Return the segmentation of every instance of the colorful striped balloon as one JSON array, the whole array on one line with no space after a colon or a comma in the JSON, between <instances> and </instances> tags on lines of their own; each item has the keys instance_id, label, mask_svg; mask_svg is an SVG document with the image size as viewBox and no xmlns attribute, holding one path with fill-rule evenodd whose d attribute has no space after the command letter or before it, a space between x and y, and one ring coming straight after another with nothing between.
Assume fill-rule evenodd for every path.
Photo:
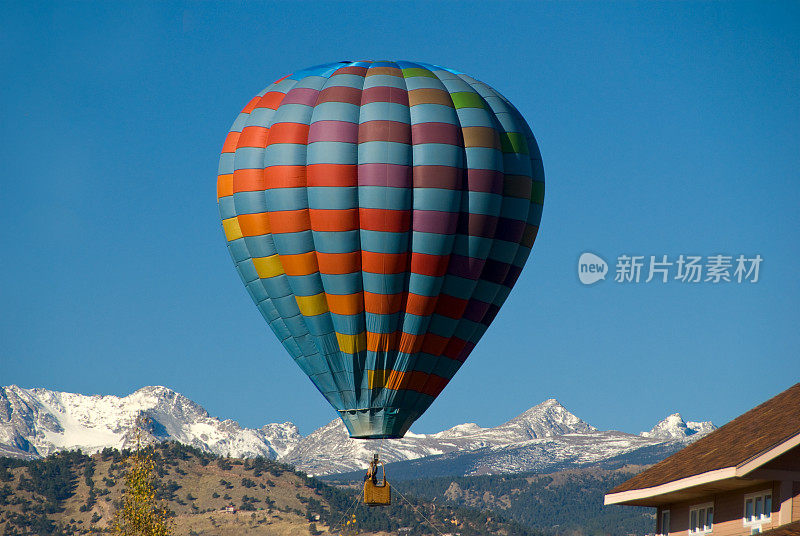
<instances>
[{"instance_id":1,"label":"colorful striped balloon","mask_svg":"<svg viewBox=\"0 0 800 536\"><path fill-rule=\"evenodd\" d=\"M250 296L288 352L340 415L353 438L401 438L456 373L497 314L516 281L534 243L543 209L544 179L541 157L530 127L510 102L490 87L457 71L424 63L377 61L347 61L311 67L276 81L250 101L232 125L221 154L218 181L218 205L231 256Z\"/></svg>"}]
</instances>

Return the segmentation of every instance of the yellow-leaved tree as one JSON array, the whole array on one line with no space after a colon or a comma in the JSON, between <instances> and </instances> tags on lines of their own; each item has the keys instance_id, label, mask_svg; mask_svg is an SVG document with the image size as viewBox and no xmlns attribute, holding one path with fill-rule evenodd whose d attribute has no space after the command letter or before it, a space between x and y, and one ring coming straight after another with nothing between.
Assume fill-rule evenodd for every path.
<instances>
[{"instance_id":1,"label":"yellow-leaved tree","mask_svg":"<svg viewBox=\"0 0 800 536\"><path fill-rule=\"evenodd\" d=\"M156 499L155 480L155 466L151 448L142 448L141 439L141 427L147 423L147 418L139 416L136 422L136 448L126 459L125 487L122 497L122 505L116 512L111 527L114 534L125 536L170 536L172 532L172 525L166 509L160 507Z\"/></svg>"}]
</instances>

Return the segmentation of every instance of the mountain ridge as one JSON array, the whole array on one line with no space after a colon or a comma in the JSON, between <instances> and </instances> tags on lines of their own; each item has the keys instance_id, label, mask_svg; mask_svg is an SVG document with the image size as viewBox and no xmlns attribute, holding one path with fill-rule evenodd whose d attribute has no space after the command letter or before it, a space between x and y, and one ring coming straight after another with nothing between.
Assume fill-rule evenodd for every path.
<instances>
[{"instance_id":1,"label":"mountain ridge","mask_svg":"<svg viewBox=\"0 0 800 536\"><path fill-rule=\"evenodd\" d=\"M453 466L467 474L479 474L541 470L555 465L592 463L662 444L680 446L705 435L715 428L711 422L687 422L678 414L672 414L658 423L649 431L637 435L614 431L601 431L573 414L554 398L547 399L498 426L485 428L473 423L464 423L433 434L408 433L405 438L371 443L351 439L339 418L303 437L292 422L267 424L257 429L244 428L235 421L210 416L203 407L171 389L161 386L145 386L124 397L112 395L84 395L37 388L27 389L13 385L0 388L0 455L32 459L63 450L80 449L87 453L97 452L106 447L127 448L135 443L135 422L142 416L146 417L145 439L159 441L173 440L217 455L244 458L264 457L289 463L310 474L327 475L364 469L376 446L387 463L431 459L461 459Z\"/></svg>"}]
</instances>

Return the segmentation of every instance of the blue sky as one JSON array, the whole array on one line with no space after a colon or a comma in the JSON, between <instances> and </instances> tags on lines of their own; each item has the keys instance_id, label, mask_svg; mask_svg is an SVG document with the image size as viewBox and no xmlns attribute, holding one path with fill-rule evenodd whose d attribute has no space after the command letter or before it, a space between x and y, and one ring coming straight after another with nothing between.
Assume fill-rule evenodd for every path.
<instances>
[{"instance_id":1,"label":"blue sky","mask_svg":"<svg viewBox=\"0 0 800 536\"><path fill-rule=\"evenodd\" d=\"M502 91L528 119L540 145L548 181L542 225L532 256L507 304L466 364L413 430L430 433L465 421L492 426L551 396L595 426L640 432L671 412L723 423L798 381L800 150L800 3L695 3L439 2L355 3L32 3L2 4L0 40L3 194L0 199L0 384L122 396L144 385L163 384L185 394L216 415L252 426L291 419L307 434L336 415L285 353L248 297L228 257L215 203L216 163L226 132L242 105L270 82L305 66L346 59L406 59L440 64L466 72ZM577 281L577 259L584 250L598 253L613 265L619 255L762 255L759 283L615 283L611 278L588 287Z\"/></svg>"}]
</instances>

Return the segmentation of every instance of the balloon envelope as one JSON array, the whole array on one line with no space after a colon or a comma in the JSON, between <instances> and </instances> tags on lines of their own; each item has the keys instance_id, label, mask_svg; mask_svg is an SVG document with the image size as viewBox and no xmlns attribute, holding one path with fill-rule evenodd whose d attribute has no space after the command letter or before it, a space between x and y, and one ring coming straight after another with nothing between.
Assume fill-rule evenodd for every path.
<instances>
[{"instance_id":1,"label":"balloon envelope","mask_svg":"<svg viewBox=\"0 0 800 536\"><path fill-rule=\"evenodd\" d=\"M494 318L517 279L536 237L543 204L544 178L540 153L528 124L510 102L487 85L457 71L433 65L403 61L348 61L316 66L279 79L253 98L238 115L225 141L219 165L218 204L229 251L251 298L289 354L339 413L353 438L401 437L454 376Z\"/></svg>"}]
</instances>

